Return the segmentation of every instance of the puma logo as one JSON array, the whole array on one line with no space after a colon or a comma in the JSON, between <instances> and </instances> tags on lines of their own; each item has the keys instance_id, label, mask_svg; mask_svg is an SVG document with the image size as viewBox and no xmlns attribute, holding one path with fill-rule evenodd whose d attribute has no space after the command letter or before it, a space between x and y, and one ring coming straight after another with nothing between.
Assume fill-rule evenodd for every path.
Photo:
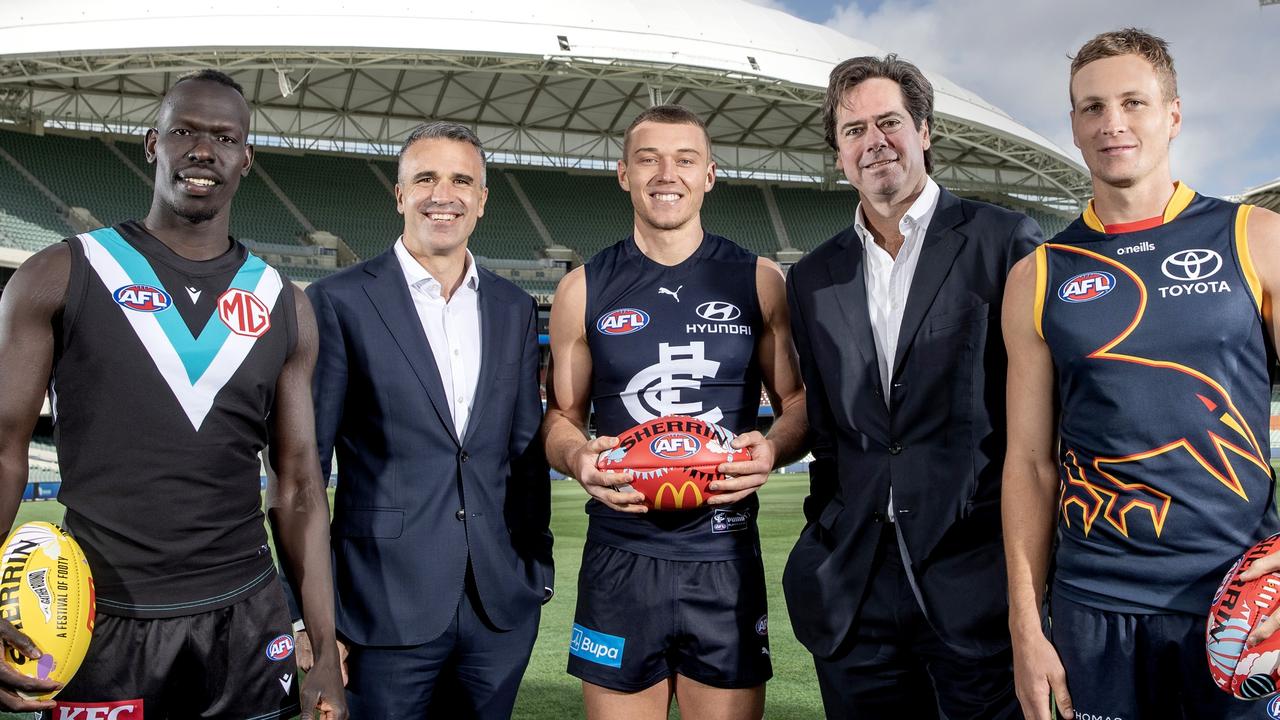
<instances>
[{"instance_id":1,"label":"puma logo","mask_svg":"<svg viewBox=\"0 0 1280 720\"><path fill-rule=\"evenodd\" d=\"M684 285L679 285L674 292L664 287L660 287L658 291L660 295L664 294L671 295L676 301L678 303L680 302L678 294L682 289Z\"/></svg>"}]
</instances>

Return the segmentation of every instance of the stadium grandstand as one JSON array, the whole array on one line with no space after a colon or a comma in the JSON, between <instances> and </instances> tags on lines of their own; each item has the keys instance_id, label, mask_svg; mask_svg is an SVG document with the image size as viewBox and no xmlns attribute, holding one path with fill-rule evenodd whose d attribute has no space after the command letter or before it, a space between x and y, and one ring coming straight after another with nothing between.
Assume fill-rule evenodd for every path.
<instances>
[{"instance_id":1,"label":"stadium grandstand","mask_svg":"<svg viewBox=\"0 0 1280 720\"><path fill-rule=\"evenodd\" d=\"M738 0L618 2L588 6L564 0L430 6L332 0L227 0L216 6L65 0L57 3L21 1L0 4L0 288L26 256L70 234L145 215L153 181L141 144L165 93L182 74L203 68L220 68L245 87L258 159L235 199L231 232L298 282L309 282L389 248L400 228L393 197L398 146L411 127L426 119L454 120L474 128L487 147L489 200L470 246L480 263L527 288L547 311L562 274L630 231L631 209L614 175L624 127L646 106L667 102L683 104L706 118L719 178L703 209L705 226L787 266L848 224L857 195L846 183L823 137L820 108L828 72L840 59L887 50L769 8ZM1090 193L1087 172L1065 152L977 95L931 72L937 95L933 143L936 179L955 192L1027 212L1051 235L1066 225Z\"/></svg>"},{"instance_id":2,"label":"stadium grandstand","mask_svg":"<svg viewBox=\"0 0 1280 720\"><path fill-rule=\"evenodd\" d=\"M1233 199L1242 202L1266 208L1280 213L1280 178L1271 181L1244 191Z\"/></svg>"}]
</instances>

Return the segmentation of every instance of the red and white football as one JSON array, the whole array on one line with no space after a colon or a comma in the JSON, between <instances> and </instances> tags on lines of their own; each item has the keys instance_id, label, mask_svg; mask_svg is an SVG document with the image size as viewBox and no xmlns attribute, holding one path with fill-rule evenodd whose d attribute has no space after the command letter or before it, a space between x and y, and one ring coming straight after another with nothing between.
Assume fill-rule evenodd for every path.
<instances>
[{"instance_id":1,"label":"red and white football","mask_svg":"<svg viewBox=\"0 0 1280 720\"><path fill-rule=\"evenodd\" d=\"M706 489L709 484L724 477L718 470L719 464L750 459L750 452L745 449L733 449L730 444L735 434L722 427L693 417L669 416L648 421L619 434L619 446L600 454L596 467L602 471L627 472L631 477L630 487L644 494L646 505L655 510L683 510L701 506L709 497L719 494Z\"/></svg>"},{"instance_id":2,"label":"red and white football","mask_svg":"<svg viewBox=\"0 0 1280 720\"><path fill-rule=\"evenodd\" d=\"M1239 576L1257 560L1280 549L1280 533L1267 538L1249 549L1229 570L1216 594L1209 614L1206 632L1206 646L1211 674L1217 687L1239 698L1257 700L1276 694L1280 678L1280 633L1275 634L1253 647L1247 647L1247 637L1254 627L1275 612L1280 602L1280 575L1271 573L1252 581L1242 581Z\"/></svg>"}]
</instances>

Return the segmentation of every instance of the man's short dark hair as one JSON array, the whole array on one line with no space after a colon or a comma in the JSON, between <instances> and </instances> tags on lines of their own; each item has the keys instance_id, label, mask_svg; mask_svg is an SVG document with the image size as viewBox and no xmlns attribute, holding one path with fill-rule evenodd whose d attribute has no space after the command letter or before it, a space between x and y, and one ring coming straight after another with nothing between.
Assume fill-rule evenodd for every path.
<instances>
[{"instance_id":1,"label":"man's short dark hair","mask_svg":"<svg viewBox=\"0 0 1280 720\"><path fill-rule=\"evenodd\" d=\"M238 83L229 75L221 71L210 68L207 68L188 73L181 76L174 82L172 88L184 82L196 80L214 82L232 88L244 98L244 92L242 86Z\"/></svg>"},{"instance_id":2,"label":"man's short dark hair","mask_svg":"<svg viewBox=\"0 0 1280 720\"><path fill-rule=\"evenodd\" d=\"M630 139L636 127L645 122L654 122L664 124L686 124L693 125L701 129L706 141L708 160L710 160L711 142L705 123L699 116L682 106L674 104L664 104L650 107L640 113L629 125L624 133L623 154L624 162L629 154Z\"/></svg>"},{"instance_id":3,"label":"man's short dark hair","mask_svg":"<svg viewBox=\"0 0 1280 720\"><path fill-rule=\"evenodd\" d=\"M481 140L470 128L457 123L446 121L433 121L420 124L413 129L406 138L398 154L397 180L400 174L400 166L406 153L412 145L421 140L436 139L445 139L468 143L475 147L479 156L481 165L481 174L480 181L481 187L486 187L486 162L484 149Z\"/></svg>"},{"instance_id":4,"label":"man's short dark hair","mask_svg":"<svg viewBox=\"0 0 1280 720\"><path fill-rule=\"evenodd\" d=\"M825 138L831 148L838 151L836 132L836 114L848 91L865 81L874 78L884 78L897 83L902 93L904 105L913 120L915 127L918 131L926 121L931 132L934 126L934 92L931 84L920 69L912 63L901 59L895 54L889 54L884 57L866 56L851 58L839 64L832 70L822 110ZM925 149L924 154L926 172L931 174L933 170L932 149Z\"/></svg>"}]
</instances>

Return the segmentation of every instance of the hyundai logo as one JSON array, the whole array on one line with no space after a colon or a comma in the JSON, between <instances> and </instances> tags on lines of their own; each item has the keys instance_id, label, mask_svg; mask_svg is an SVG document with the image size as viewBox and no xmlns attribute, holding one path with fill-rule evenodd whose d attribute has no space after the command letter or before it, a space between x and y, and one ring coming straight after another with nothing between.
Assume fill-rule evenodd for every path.
<instances>
[{"instance_id":1,"label":"hyundai logo","mask_svg":"<svg viewBox=\"0 0 1280 720\"><path fill-rule=\"evenodd\" d=\"M741 310L736 306L727 302L715 301L701 303L696 309L697 315L704 319L721 322L726 322L734 320L741 316Z\"/></svg>"},{"instance_id":2,"label":"hyundai logo","mask_svg":"<svg viewBox=\"0 0 1280 720\"><path fill-rule=\"evenodd\" d=\"M1177 252L1166 258L1162 264L1162 272L1169 278L1180 281L1197 281L1211 277L1221 269L1222 263L1222 257L1216 251L1205 249L1190 249Z\"/></svg>"}]
</instances>

